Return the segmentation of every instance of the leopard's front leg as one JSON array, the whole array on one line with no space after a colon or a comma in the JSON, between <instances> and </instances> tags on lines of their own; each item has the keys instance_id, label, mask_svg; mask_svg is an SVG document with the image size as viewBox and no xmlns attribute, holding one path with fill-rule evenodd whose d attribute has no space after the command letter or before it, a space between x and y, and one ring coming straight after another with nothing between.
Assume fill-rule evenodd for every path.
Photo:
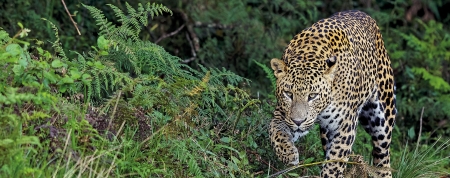
<instances>
[{"instance_id":1,"label":"leopard's front leg","mask_svg":"<svg viewBox=\"0 0 450 178\"><path fill-rule=\"evenodd\" d=\"M336 162L330 162L323 165L321 173L321 177L344 177L344 172L346 165L343 161L348 161L348 156L351 152L351 149L355 139L356 131L356 117L349 114L341 113L338 115L350 116L346 118L326 117L328 119L321 119L321 131L322 143L324 148L326 159L327 161L332 160L336 160ZM332 116L337 114L333 112Z\"/></svg>"},{"instance_id":2,"label":"leopard's front leg","mask_svg":"<svg viewBox=\"0 0 450 178\"><path fill-rule=\"evenodd\" d=\"M299 154L297 149L294 144L294 136L291 132L288 126L281 120L277 118L275 118L271 120L269 132L271 143L275 151L275 152L279 159L285 163L293 165L297 165L299 162Z\"/></svg>"}]
</instances>

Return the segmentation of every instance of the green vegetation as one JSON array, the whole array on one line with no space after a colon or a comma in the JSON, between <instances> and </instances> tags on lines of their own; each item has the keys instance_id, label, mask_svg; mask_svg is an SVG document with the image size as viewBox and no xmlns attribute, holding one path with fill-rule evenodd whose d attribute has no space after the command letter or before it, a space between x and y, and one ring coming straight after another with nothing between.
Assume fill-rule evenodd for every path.
<instances>
[{"instance_id":1,"label":"green vegetation","mask_svg":"<svg viewBox=\"0 0 450 178\"><path fill-rule=\"evenodd\" d=\"M450 131L449 127L450 109L450 27L450 17L446 11L450 3L444 0L428 1L305 1L301 0L283 1L212 1L208 0L139 2L128 3L115 1L108 5L103 1L66 2L66 6L77 25L73 24L61 1L17 1L0 3L0 107L0 177L261 177L265 177L288 168L277 160L269 142L267 130L275 102L272 70L268 65L271 58L279 58L291 38L305 27L340 10L359 9L368 13L377 20L393 63L397 89L398 113L391 148L393 173L396 178L450 176ZM284 173L281 177L289 177L320 174L320 167L314 164L324 160L317 127L298 142L303 167ZM364 163L349 165L349 170L357 170L359 178L370 174L374 168L366 163L371 161L371 137L359 128L353 154L362 156Z\"/></svg>"}]
</instances>

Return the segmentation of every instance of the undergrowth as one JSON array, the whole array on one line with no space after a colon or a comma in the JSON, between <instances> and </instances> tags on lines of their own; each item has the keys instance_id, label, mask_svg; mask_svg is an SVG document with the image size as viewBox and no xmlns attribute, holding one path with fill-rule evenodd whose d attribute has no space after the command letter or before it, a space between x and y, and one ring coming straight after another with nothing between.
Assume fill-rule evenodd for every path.
<instances>
[{"instance_id":1,"label":"undergrowth","mask_svg":"<svg viewBox=\"0 0 450 178\"><path fill-rule=\"evenodd\" d=\"M25 37L30 31L24 28L11 38L4 30L0 31L2 51L2 83L1 92L2 122L1 153L2 159L1 175L9 177L20 177L28 175L39 177L104 177L124 175L145 177L154 176L189 177L195 176L252 175L245 145L252 145L252 149L258 148L256 143L257 137L249 134L253 132L261 133L265 120L251 120L249 110L258 111L255 115L268 115L260 106L260 101L250 98L248 93L236 86L249 81L225 69L208 68L200 66L200 70L195 70L181 63L179 58L171 55L154 43L139 40L138 36L143 25L147 25L148 19L166 12L172 12L162 5L148 3L135 9L127 4L127 14L117 7L110 5L118 18L117 22L111 22L103 16L101 11L91 6L83 5L90 11L100 27L97 45L91 51L83 53L72 51L78 57L70 59L61 45L57 27L48 21L55 31L56 41L50 42L57 53L53 54L39 47L42 41L30 44ZM244 127L247 123L256 126L251 129ZM227 138L230 132L240 136Z\"/></svg>"},{"instance_id":2,"label":"undergrowth","mask_svg":"<svg viewBox=\"0 0 450 178\"><path fill-rule=\"evenodd\" d=\"M102 11L92 6L82 5L89 11L99 27L97 40L90 51L82 52L63 49L57 27L49 20L42 19L55 31L55 41L48 42L32 39L33 32L17 23L21 30L12 36L0 28L0 111L0 177L211 177L264 177L287 168L276 159L268 139L267 127L273 112L274 99L254 99L242 86L249 85L250 81L224 68L209 68L201 65L194 69L182 63L181 59L168 53L165 49L149 41L140 39L141 30L156 16L172 14L171 10L161 4L138 4L137 9L127 4L124 10L109 4L117 19L107 19ZM421 164L412 164L414 160L420 159L426 166L420 171L445 169L446 160L441 156L447 154L448 142L437 140L440 144L409 149L400 154L401 142L392 144L393 160L402 160L393 164L397 177L424 176L413 172ZM281 176L319 175L320 166L313 164L324 160L317 127L310 134L300 140L299 147L302 164L315 166L295 169ZM359 131L354 151L365 158L364 162L370 162L370 137ZM255 62L266 72L269 79L274 83L270 68L261 63ZM392 138L399 138L402 133L397 130ZM46 43L51 43L52 49L43 49Z\"/></svg>"}]
</instances>

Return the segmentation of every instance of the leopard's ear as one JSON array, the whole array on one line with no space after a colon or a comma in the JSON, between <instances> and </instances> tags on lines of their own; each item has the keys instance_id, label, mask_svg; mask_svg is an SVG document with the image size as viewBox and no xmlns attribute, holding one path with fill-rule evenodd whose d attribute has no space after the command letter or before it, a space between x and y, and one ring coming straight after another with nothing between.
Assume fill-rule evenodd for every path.
<instances>
[{"instance_id":1,"label":"leopard's ear","mask_svg":"<svg viewBox=\"0 0 450 178\"><path fill-rule=\"evenodd\" d=\"M325 72L323 73L331 80L335 79L334 78L334 75L337 68L337 62L338 64L337 57L335 56L333 56L329 58L324 62L326 62L327 68Z\"/></svg>"},{"instance_id":2,"label":"leopard's ear","mask_svg":"<svg viewBox=\"0 0 450 178\"><path fill-rule=\"evenodd\" d=\"M286 70L286 66L284 62L283 61L276 58L273 58L270 63L271 63L271 67L274 71L274 73L275 77L279 79L283 77L285 74Z\"/></svg>"}]
</instances>

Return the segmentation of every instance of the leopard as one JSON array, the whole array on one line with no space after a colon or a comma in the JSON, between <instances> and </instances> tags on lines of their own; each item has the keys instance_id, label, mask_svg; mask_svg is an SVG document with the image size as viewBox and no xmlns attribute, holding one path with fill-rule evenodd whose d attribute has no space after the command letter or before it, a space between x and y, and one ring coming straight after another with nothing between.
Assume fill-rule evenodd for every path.
<instances>
[{"instance_id":1,"label":"leopard","mask_svg":"<svg viewBox=\"0 0 450 178\"><path fill-rule=\"evenodd\" d=\"M276 86L275 93L277 101L269 126L269 135L271 144L278 159L288 165L299 165L299 152L294 143L301 137L305 136L315 125L319 125L321 143L326 161L321 166L320 177L343 177L352 148L356 138L356 131L358 122L371 137L372 152L371 154L373 165L381 168L375 169L378 177L392 177L390 165L390 147L393 128L397 111L395 105L396 101L393 71L389 57L379 28L374 19L364 12L357 10L350 10L336 13L329 17L318 21L294 36L285 49L281 59L275 58L271 59L270 64L276 79Z\"/></svg>"}]
</instances>

